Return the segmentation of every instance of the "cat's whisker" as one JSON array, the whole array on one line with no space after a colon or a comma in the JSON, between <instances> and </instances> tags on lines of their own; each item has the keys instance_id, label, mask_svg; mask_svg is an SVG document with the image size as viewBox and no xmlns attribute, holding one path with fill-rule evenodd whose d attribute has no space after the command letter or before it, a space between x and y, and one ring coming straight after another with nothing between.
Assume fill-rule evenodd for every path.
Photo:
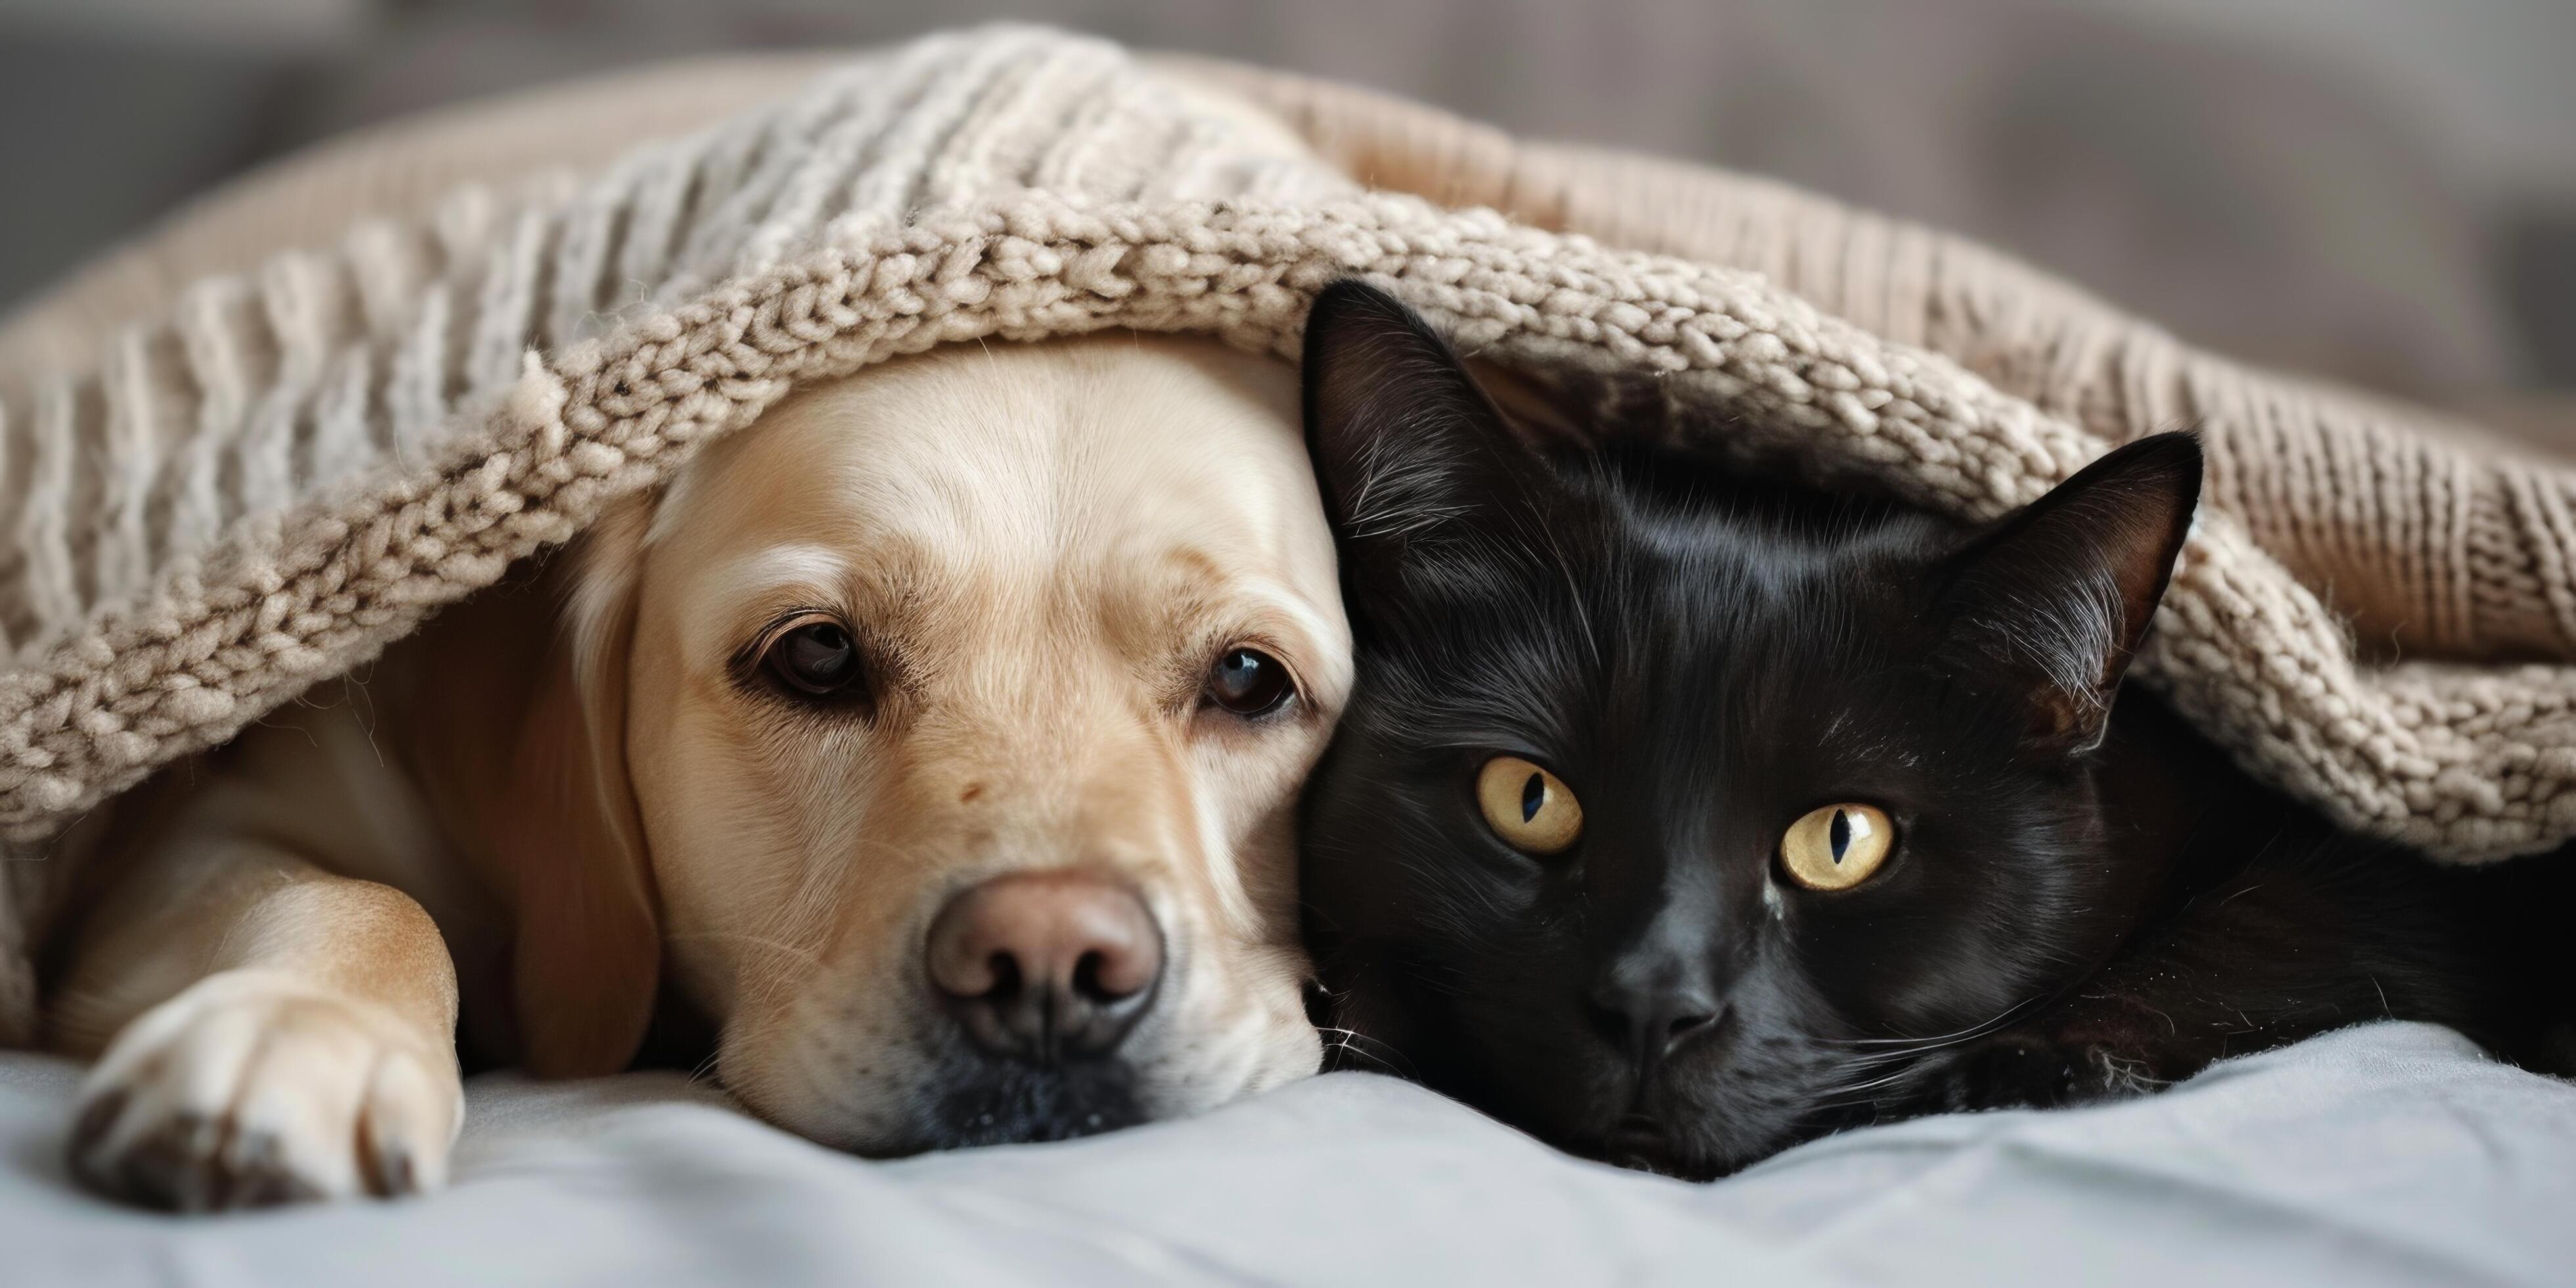
<instances>
[{"instance_id":1,"label":"cat's whisker","mask_svg":"<svg viewBox=\"0 0 2576 1288\"><path fill-rule=\"evenodd\" d=\"M1945 1035L1918 1039L1819 1040L1818 1046L1855 1046L1871 1042L1889 1044L1886 1049L1866 1051L1850 1056L1844 1061L1850 1080L1821 1088L1814 1112L1827 1112L1864 1106L1877 1107L1879 1099L1866 1094L1907 1080L1923 1071L1922 1056L1987 1037L2045 999L2031 996L1980 1023Z\"/></svg>"},{"instance_id":2,"label":"cat's whisker","mask_svg":"<svg viewBox=\"0 0 2576 1288\"><path fill-rule=\"evenodd\" d=\"M1418 1081L1418 1073L1400 1051L1391 1045L1351 1029L1318 1025L1318 1032L1326 1037L1329 1049L1353 1054L1399 1076Z\"/></svg>"},{"instance_id":3,"label":"cat's whisker","mask_svg":"<svg viewBox=\"0 0 2576 1288\"><path fill-rule=\"evenodd\" d=\"M1917 1067L1910 1065L1879 1077L1856 1083L1839 1086L1827 1090L1824 1094L1829 1096L1844 1097L1857 1095L1904 1080L1918 1072ZM1852 1103L1872 1103L1866 1101Z\"/></svg>"},{"instance_id":4,"label":"cat's whisker","mask_svg":"<svg viewBox=\"0 0 2576 1288\"><path fill-rule=\"evenodd\" d=\"M1908 1054L1937 1049L1989 1035L2044 999L2035 995L2016 1003L1991 1018L1947 1034L1912 1038L1816 1039L1817 1045L1840 1047L1881 1047L1889 1049L1876 1054Z\"/></svg>"}]
</instances>

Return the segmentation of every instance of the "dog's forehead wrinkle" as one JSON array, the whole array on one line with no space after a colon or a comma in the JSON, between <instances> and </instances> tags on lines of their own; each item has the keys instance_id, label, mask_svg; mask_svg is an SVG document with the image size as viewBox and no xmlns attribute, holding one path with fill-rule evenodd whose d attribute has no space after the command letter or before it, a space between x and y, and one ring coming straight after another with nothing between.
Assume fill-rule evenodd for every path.
<instances>
[{"instance_id":1,"label":"dog's forehead wrinkle","mask_svg":"<svg viewBox=\"0 0 2576 1288\"><path fill-rule=\"evenodd\" d=\"M764 530L783 519L860 567L952 565L919 580L956 589L947 606L966 616L1010 619L1044 603L1041 593L1151 603L1165 598L1147 570L1193 564L1276 569L1306 597L1330 590L1329 544L1307 553L1294 548L1315 526L1245 454L1272 454L1302 466L1301 449L1277 419L1201 365L1174 359L1141 364L1122 352L1114 362L1078 346L1050 346L944 363L927 357L885 367L878 379L847 382L775 408L724 468L722 486L676 489L656 519L662 529L724 520ZM995 379L994 372L1034 365L1067 368L1070 379ZM1210 387L1240 405L1209 414ZM960 624L925 619L923 632L946 635ZM1138 451L1139 435L1174 450Z\"/></svg>"},{"instance_id":2,"label":"dog's forehead wrinkle","mask_svg":"<svg viewBox=\"0 0 2576 1288\"><path fill-rule=\"evenodd\" d=\"M953 364L928 357L888 364L863 378L833 382L793 396L680 472L656 517L655 536L726 522L763 530L783 521L861 545L895 536L950 550L1025 548L1054 505L1064 414L1013 389L1032 382L961 379Z\"/></svg>"},{"instance_id":3,"label":"dog's forehead wrinkle","mask_svg":"<svg viewBox=\"0 0 2576 1288\"><path fill-rule=\"evenodd\" d=\"M781 594L795 594L802 598L838 593L851 569L841 550L831 545L807 540L793 540L760 547L714 560L681 598L710 610L710 616L729 621Z\"/></svg>"}]
</instances>

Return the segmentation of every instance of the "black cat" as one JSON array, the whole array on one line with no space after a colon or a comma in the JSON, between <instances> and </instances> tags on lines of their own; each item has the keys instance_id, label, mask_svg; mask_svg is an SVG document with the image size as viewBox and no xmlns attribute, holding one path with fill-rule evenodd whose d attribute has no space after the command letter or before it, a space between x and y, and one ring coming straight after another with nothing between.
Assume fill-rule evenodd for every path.
<instances>
[{"instance_id":1,"label":"black cat","mask_svg":"<svg viewBox=\"0 0 2576 1288\"><path fill-rule=\"evenodd\" d=\"M1384 293L1344 282L1318 301L1306 338L1306 419L1359 646L1359 688L1305 802L1304 902L1322 981L1320 1022L1341 1031L1343 1060L1410 1074L1577 1152L1685 1175L1713 1176L1837 1127L1945 1109L2066 1103L2153 1090L2219 1059L2380 1016L2450 1023L2513 1059L2552 1066L2565 974L2544 947L2571 891L2569 856L2470 874L2348 835L2243 776L2149 696L2120 690L2193 515L2202 467L2194 438L2164 434L2123 447L2000 524L1972 533L1902 508L1743 482L1670 450L1547 457L1522 443L1437 334Z\"/></svg>"}]
</instances>

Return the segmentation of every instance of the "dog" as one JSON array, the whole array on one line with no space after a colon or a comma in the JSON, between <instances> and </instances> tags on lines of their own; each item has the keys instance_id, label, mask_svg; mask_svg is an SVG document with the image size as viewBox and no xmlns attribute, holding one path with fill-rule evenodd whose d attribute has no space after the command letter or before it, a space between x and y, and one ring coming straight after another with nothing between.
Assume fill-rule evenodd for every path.
<instances>
[{"instance_id":1,"label":"dog","mask_svg":"<svg viewBox=\"0 0 2576 1288\"><path fill-rule=\"evenodd\" d=\"M1296 938L1294 801L1346 698L1353 666L1329 533L1300 436L1295 372L1207 341L1118 337L990 347L951 345L792 394L752 427L711 445L654 493L621 503L552 563L452 608L382 658L141 790L89 841L77 911L49 948L46 1035L54 1049L94 1059L68 1146L74 1173L99 1190L147 1205L197 1211L438 1187L463 1112L459 1059L515 1062L542 1076L597 1076L629 1066L664 1000L704 1019L720 1081L753 1113L817 1141L869 1155L1077 1135L1192 1113L1314 1072L1322 1051L1301 999L1310 968Z\"/></svg>"}]
</instances>

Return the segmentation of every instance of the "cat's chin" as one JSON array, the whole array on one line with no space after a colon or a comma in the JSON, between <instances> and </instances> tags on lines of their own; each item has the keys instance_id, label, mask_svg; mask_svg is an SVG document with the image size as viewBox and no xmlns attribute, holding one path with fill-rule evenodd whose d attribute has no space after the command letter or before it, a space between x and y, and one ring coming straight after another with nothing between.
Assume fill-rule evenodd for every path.
<instances>
[{"instance_id":1,"label":"cat's chin","mask_svg":"<svg viewBox=\"0 0 2576 1288\"><path fill-rule=\"evenodd\" d=\"M1669 1129L1660 1124L1632 1119L1622 1122L1605 1137L1581 1142L1560 1142L1572 1152L1615 1166L1693 1182L1713 1181L1736 1169L1699 1155L1674 1139Z\"/></svg>"},{"instance_id":2,"label":"cat's chin","mask_svg":"<svg viewBox=\"0 0 2576 1288\"><path fill-rule=\"evenodd\" d=\"M1659 1144L1641 1145L1620 1143L1600 1160L1622 1168L1693 1182L1714 1180L1723 1173L1711 1168L1691 1166Z\"/></svg>"}]
</instances>

